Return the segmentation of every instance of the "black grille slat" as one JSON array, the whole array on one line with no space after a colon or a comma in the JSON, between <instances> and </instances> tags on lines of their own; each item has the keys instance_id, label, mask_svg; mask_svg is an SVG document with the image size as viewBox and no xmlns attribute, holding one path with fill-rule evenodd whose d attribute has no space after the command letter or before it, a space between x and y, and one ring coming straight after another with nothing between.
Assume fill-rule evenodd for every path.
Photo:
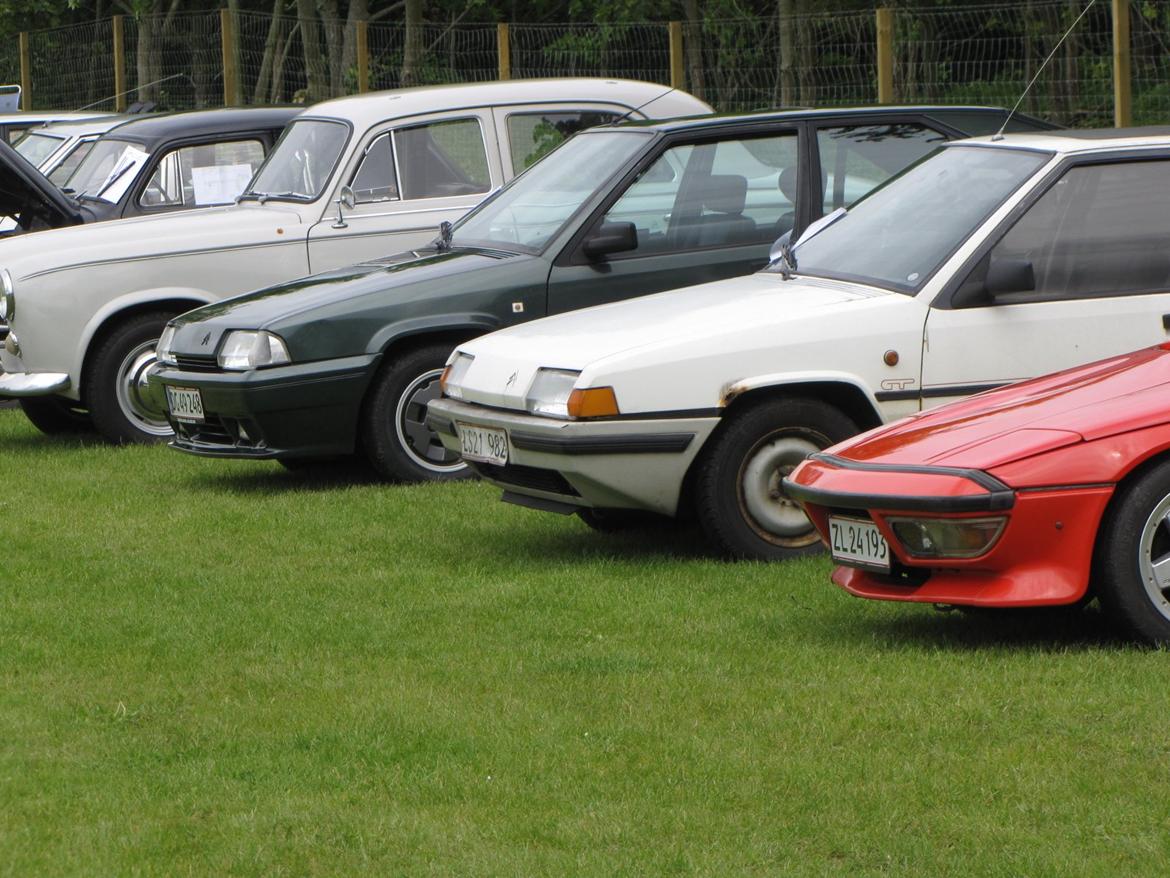
<instances>
[{"instance_id":1,"label":"black grille slat","mask_svg":"<svg viewBox=\"0 0 1170 878\"><path fill-rule=\"evenodd\" d=\"M189 371L206 372L211 372L220 371L218 365L217 360L213 357L201 357L177 354L174 357L176 366Z\"/></svg>"},{"instance_id":2,"label":"black grille slat","mask_svg":"<svg viewBox=\"0 0 1170 878\"><path fill-rule=\"evenodd\" d=\"M514 464L497 465L471 462L471 467L482 476L507 484L566 496L579 497L579 493L567 482L561 474L553 470Z\"/></svg>"}]
</instances>

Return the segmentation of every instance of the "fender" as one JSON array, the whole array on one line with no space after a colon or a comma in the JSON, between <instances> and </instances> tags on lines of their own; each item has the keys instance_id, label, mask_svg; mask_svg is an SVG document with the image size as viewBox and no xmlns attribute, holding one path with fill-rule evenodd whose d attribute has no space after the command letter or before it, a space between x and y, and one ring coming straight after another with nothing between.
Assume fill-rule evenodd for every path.
<instances>
[{"instance_id":1,"label":"fender","mask_svg":"<svg viewBox=\"0 0 1170 878\"><path fill-rule=\"evenodd\" d=\"M219 297L200 289L187 287L164 287L136 291L122 295L102 305L92 316L85 326L80 338L69 372L73 389L79 388L82 368L92 340L106 323L115 315L128 309L147 304L178 300L191 302L191 309L218 301Z\"/></svg>"},{"instance_id":2,"label":"fender","mask_svg":"<svg viewBox=\"0 0 1170 878\"><path fill-rule=\"evenodd\" d=\"M451 314L419 317L395 322L380 329L371 340L367 353L381 353L391 346L411 336L448 332L465 332L475 335L483 335L501 328L502 324L499 318L491 314L482 312L466 312Z\"/></svg>"},{"instance_id":3,"label":"fender","mask_svg":"<svg viewBox=\"0 0 1170 878\"><path fill-rule=\"evenodd\" d=\"M719 407L724 410L736 399L746 393L762 389L802 384L831 384L847 386L860 392L879 421L883 422L886 420L869 385L861 379L850 373L837 371L797 371L791 372L773 373L742 378L724 385L720 393Z\"/></svg>"}]
</instances>

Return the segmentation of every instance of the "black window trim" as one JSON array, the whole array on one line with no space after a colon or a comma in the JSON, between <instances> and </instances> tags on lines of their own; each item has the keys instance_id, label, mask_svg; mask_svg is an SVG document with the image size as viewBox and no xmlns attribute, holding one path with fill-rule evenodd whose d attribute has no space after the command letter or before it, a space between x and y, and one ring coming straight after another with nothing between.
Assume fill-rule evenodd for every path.
<instances>
[{"instance_id":1,"label":"black window trim","mask_svg":"<svg viewBox=\"0 0 1170 878\"><path fill-rule=\"evenodd\" d=\"M390 134L395 163L395 173L399 183L399 202L403 203L479 195L484 198L493 191L492 169L491 160L487 146L488 142L484 126L484 117L475 114L466 116L456 116L391 126L384 132ZM460 195L429 195L412 198L407 198L401 188L401 170L396 136L399 131L436 125L448 124L463 121L475 121L479 130L488 176L487 188L481 192L467 193Z\"/></svg>"},{"instance_id":2,"label":"black window trim","mask_svg":"<svg viewBox=\"0 0 1170 878\"><path fill-rule=\"evenodd\" d=\"M1063 157L1027 195L1011 211L952 276L931 303L931 307L940 310L959 310L952 302L959 289L1012 228L1067 172L1076 167L1134 162L1170 161L1170 148L1159 146L1150 148L1125 148L1104 153L1070 154ZM1009 307L1015 305L1112 298L1170 292L1164 288L1107 293L1098 292L1055 298L1038 296L1028 299L1019 299L997 305L993 303L968 307Z\"/></svg>"},{"instance_id":3,"label":"black window trim","mask_svg":"<svg viewBox=\"0 0 1170 878\"><path fill-rule=\"evenodd\" d=\"M365 146L361 149L361 153L345 185L352 187L368 156L377 142L384 138L388 139L393 164L396 190L398 194L393 198L376 201L356 201L354 205L399 203L403 201L401 194L401 184L399 163L393 137L393 127L388 127L373 136Z\"/></svg>"},{"instance_id":4,"label":"black window trim","mask_svg":"<svg viewBox=\"0 0 1170 878\"><path fill-rule=\"evenodd\" d=\"M149 206L141 204L140 200L148 184L164 157L185 147L212 145L222 143L236 143L251 140L258 140L264 150L261 165L271 152L275 140L270 129L261 129L256 131L233 132L228 135L229 139L221 139L223 136L209 136L193 137L164 142L148 159L146 172L139 174L139 179L131 188L134 194L128 201L124 197L121 206L124 215L126 210L136 210L143 216L172 211L196 208L185 205ZM202 205L196 207L213 206Z\"/></svg>"}]
</instances>

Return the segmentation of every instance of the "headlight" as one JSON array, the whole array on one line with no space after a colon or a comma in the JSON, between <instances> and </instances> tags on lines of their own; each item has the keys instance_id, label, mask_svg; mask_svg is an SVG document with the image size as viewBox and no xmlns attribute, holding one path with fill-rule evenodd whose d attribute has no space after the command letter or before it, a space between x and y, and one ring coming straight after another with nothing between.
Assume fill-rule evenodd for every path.
<instances>
[{"instance_id":1,"label":"headlight","mask_svg":"<svg viewBox=\"0 0 1170 878\"><path fill-rule=\"evenodd\" d=\"M992 548L1002 533L1007 520L1005 516L983 518L955 519L886 517L894 533L910 555L917 558L973 558L983 555Z\"/></svg>"},{"instance_id":2,"label":"headlight","mask_svg":"<svg viewBox=\"0 0 1170 878\"><path fill-rule=\"evenodd\" d=\"M275 335L266 331L237 330L230 332L221 347L217 359L220 367L227 370L244 370L286 364L291 362L286 346L282 339Z\"/></svg>"},{"instance_id":3,"label":"headlight","mask_svg":"<svg viewBox=\"0 0 1170 878\"><path fill-rule=\"evenodd\" d=\"M440 381L442 393L450 398L463 399L462 384L470 366L474 360L474 356L459 352L447 366L444 371Z\"/></svg>"},{"instance_id":4,"label":"headlight","mask_svg":"<svg viewBox=\"0 0 1170 878\"><path fill-rule=\"evenodd\" d=\"M172 346L176 330L174 326L168 325L164 329L160 337L156 350L156 356L159 362L168 365L175 365L177 361L172 350Z\"/></svg>"},{"instance_id":5,"label":"headlight","mask_svg":"<svg viewBox=\"0 0 1170 878\"><path fill-rule=\"evenodd\" d=\"M10 322L13 318L15 311L15 300L14 285L10 273L6 270L0 270L0 320Z\"/></svg>"},{"instance_id":6,"label":"headlight","mask_svg":"<svg viewBox=\"0 0 1170 878\"><path fill-rule=\"evenodd\" d=\"M529 389L525 402L528 413L567 419L570 415L568 411L568 401L580 372L559 369L541 368L537 373Z\"/></svg>"}]
</instances>

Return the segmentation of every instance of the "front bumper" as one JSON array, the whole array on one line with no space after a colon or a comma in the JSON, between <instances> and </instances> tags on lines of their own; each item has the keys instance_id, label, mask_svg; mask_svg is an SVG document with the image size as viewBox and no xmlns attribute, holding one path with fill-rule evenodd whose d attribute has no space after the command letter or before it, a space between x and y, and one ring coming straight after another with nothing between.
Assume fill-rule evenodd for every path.
<instances>
[{"instance_id":1,"label":"front bumper","mask_svg":"<svg viewBox=\"0 0 1170 878\"><path fill-rule=\"evenodd\" d=\"M148 389L152 402L167 414L176 436L171 445L176 449L201 456L258 459L330 456L353 453L361 403L379 358L376 354L241 372L201 371L160 365L151 376ZM203 422L180 421L169 414L166 386L199 390L205 415Z\"/></svg>"},{"instance_id":2,"label":"front bumper","mask_svg":"<svg viewBox=\"0 0 1170 878\"><path fill-rule=\"evenodd\" d=\"M1015 491L985 472L942 467L859 464L826 454L811 456L785 482L785 491L800 501L827 546L830 513L871 518L885 537L894 559L890 575L841 564L833 572L832 581L855 596L873 599L991 607L1019 607L1069 604L1079 601L1087 593L1092 553L1101 516L1114 491L1112 485L1066 486ZM983 556L972 558L923 559L910 556L888 523L887 516L982 517L991 514L1008 517L1001 536Z\"/></svg>"},{"instance_id":3,"label":"front bumper","mask_svg":"<svg viewBox=\"0 0 1170 878\"><path fill-rule=\"evenodd\" d=\"M686 472L719 421L714 417L579 421L564 421L443 399L429 403L427 422L448 449L459 453L458 423L505 430L508 436L508 464L501 466L473 463L475 471L505 491L504 499L565 513L581 508L618 508L643 510L675 516Z\"/></svg>"},{"instance_id":4,"label":"front bumper","mask_svg":"<svg viewBox=\"0 0 1170 878\"><path fill-rule=\"evenodd\" d=\"M0 376L0 397L15 398L44 396L59 393L70 388L70 376L66 373L48 373L2 372Z\"/></svg>"}]
</instances>

